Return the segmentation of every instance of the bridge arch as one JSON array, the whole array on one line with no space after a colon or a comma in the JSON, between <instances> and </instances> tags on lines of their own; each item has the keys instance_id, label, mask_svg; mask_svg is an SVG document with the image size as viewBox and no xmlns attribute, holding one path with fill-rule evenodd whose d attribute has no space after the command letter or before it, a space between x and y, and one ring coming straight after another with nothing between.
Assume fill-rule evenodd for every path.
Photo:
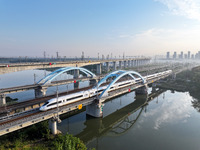
<instances>
[{"instance_id":1,"label":"bridge arch","mask_svg":"<svg viewBox=\"0 0 200 150\"><path fill-rule=\"evenodd\" d=\"M135 78L132 74L139 76L142 80L144 85L146 82L145 78L141 77L143 76L141 75L137 72L133 71L129 71L119 70L120 71L116 71L111 73L105 77L98 83L97 88L100 87L101 84L105 82L108 78L115 76L116 77L107 87L101 94L99 97L99 99L102 97L107 96L107 93L108 91L112 86L114 84L120 79L125 76L128 75L133 78L134 81L135 79Z\"/></svg>"},{"instance_id":2,"label":"bridge arch","mask_svg":"<svg viewBox=\"0 0 200 150\"><path fill-rule=\"evenodd\" d=\"M51 73L46 76L39 81L38 82L37 84L41 84L44 85L51 82L52 80L61 74L62 74L68 71L74 70L78 70L86 74L88 76L86 77L91 76L91 78L96 77L96 75L90 71L84 68L76 67L65 67L67 68L62 68L58 69Z\"/></svg>"}]
</instances>

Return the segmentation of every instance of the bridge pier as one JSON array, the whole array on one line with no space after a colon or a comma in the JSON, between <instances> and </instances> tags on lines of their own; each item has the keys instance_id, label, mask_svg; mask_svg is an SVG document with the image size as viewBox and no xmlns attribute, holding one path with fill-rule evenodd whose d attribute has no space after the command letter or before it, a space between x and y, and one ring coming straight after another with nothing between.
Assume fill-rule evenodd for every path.
<instances>
[{"instance_id":1,"label":"bridge pier","mask_svg":"<svg viewBox=\"0 0 200 150\"><path fill-rule=\"evenodd\" d=\"M101 68L101 64L97 64L97 73L99 76L102 72Z\"/></svg>"},{"instance_id":2,"label":"bridge pier","mask_svg":"<svg viewBox=\"0 0 200 150\"><path fill-rule=\"evenodd\" d=\"M136 89L135 91L136 95L141 95L149 93L148 92L148 86L145 84L144 86Z\"/></svg>"},{"instance_id":3,"label":"bridge pier","mask_svg":"<svg viewBox=\"0 0 200 150\"><path fill-rule=\"evenodd\" d=\"M106 62L106 72L109 72L109 62Z\"/></svg>"},{"instance_id":4,"label":"bridge pier","mask_svg":"<svg viewBox=\"0 0 200 150\"><path fill-rule=\"evenodd\" d=\"M103 104L99 101L101 100L97 100L91 104L86 106L86 114L90 116L98 118L98 117L102 117L103 115Z\"/></svg>"},{"instance_id":5,"label":"bridge pier","mask_svg":"<svg viewBox=\"0 0 200 150\"><path fill-rule=\"evenodd\" d=\"M90 80L89 81L89 85L94 85L98 82L97 81L96 79L92 79Z\"/></svg>"},{"instance_id":6,"label":"bridge pier","mask_svg":"<svg viewBox=\"0 0 200 150\"><path fill-rule=\"evenodd\" d=\"M124 68L128 67L127 66L127 64L125 60L124 62Z\"/></svg>"},{"instance_id":7,"label":"bridge pier","mask_svg":"<svg viewBox=\"0 0 200 150\"><path fill-rule=\"evenodd\" d=\"M6 105L6 96L7 95L3 94L1 95L0 96L0 107L2 105Z\"/></svg>"},{"instance_id":8,"label":"bridge pier","mask_svg":"<svg viewBox=\"0 0 200 150\"><path fill-rule=\"evenodd\" d=\"M75 70L74 71L74 79L80 78L79 77L79 70L77 69ZM74 89L80 88L79 87L79 82L76 82L76 80L74 80Z\"/></svg>"},{"instance_id":9,"label":"bridge pier","mask_svg":"<svg viewBox=\"0 0 200 150\"><path fill-rule=\"evenodd\" d=\"M131 67L134 67L134 60L131 60Z\"/></svg>"},{"instance_id":10,"label":"bridge pier","mask_svg":"<svg viewBox=\"0 0 200 150\"><path fill-rule=\"evenodd\" d=\"M57 125L57 118L53 118L49 119L49 128L52 134L54 135L58 134Z\"/></svg>"},{"instance_id":11,"label":"bridge pier","mask_svg":"<svg viewBox=\"0 0 200 150\"><path fill-rule=\"evenodd\" d=\"M128 68L130 68L130 60L128 60Z\"/></svg>"},{"instance_id":12,"label":"bridge pier","mask_svg":"<svg viewBox=\"0 0 200 150\"><path fill-rule=\"evenodd\" d=\"M116 70L116 62L113 62L113 70Z\"/></svg>"},{"instance_id":13,"label":"bridge pier","mask_svg":"<svg viewBox=\"0 0 200 150\"><path fill-rule=\"evenodd\" d=\"M119 69L122 69L122 61L119 61Z\"/></svg>"},{"instance_id":14,"label":"bridge pier","mask_svg":"<svg viewBox=\"0 0 200 150\"><path fill-rule=\"evenodd\" d=\"M137 61L135 59L134 61L134 67L138 66L137 65Z\"/></svg>"},{"instance_id":15,"label":"bridge pier","mask_svg":"<svg viewBox=\"0 0 200 150\"><path fill-rule=\"evenodd\" d=\"M35 88L35 98L38 98L46 96L47 87L43 87L39 86L36 90Z\"/></svg>"}]
</instances>

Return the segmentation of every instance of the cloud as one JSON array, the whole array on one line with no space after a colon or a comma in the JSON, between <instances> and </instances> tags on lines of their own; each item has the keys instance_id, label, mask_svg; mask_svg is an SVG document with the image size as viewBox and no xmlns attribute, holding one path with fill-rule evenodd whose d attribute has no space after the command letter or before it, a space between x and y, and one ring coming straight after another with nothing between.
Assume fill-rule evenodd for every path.
<instances>
[{"instance_id":1,"label":"cloud","mask_svg":"<svg viewBox=\"0 0 200 150\"><path fill-rule=\"evenodd\" d=\"M195 53L198 51L199 47L200 31L200 27L195 27L197 28L187 29L171 29L159 28L155 28L149 29L135 35L132 39L132 47L133 47L139 51L148 53L148 55L155 54L159 55L160 54L165 54L167 50L168 51L174 52L175 51L186 51L190 50L191 52Z\"/></svg>"},{"instance_id":2,"label":"cloud","mask_svg":"<svg viewBox=\"0 0 200 150\"><path fill-rule=\"evenodd\" d=\"M191 115L191 110L192 110L191 106L191 102L189 96L181 93L180 94L181 99L178 100L174 97L172 97L168 98L167 102L163 102L160 107L158 107L155 109L150 110L148 113L144 114L144 116L148 118L148 117L153 116L154 116L155 120L153 128L156 130L157 130L162 127L161 126L165 124L171 123L173 124L183 122L181 123L186 123L188 119Z\"/></svg>"},{"instance_id":3,"label":"cloud","mask_svg":"<svg viewBox=\"0 0 200 150\"><path fill-rule=\"evenodd\" d=\"M154 0L157 1L167 6L170 11L175 15L182 16L184 16L190 19L194 19L200 21L200 1L198 0Z\"/></svg>"}]
</instances>

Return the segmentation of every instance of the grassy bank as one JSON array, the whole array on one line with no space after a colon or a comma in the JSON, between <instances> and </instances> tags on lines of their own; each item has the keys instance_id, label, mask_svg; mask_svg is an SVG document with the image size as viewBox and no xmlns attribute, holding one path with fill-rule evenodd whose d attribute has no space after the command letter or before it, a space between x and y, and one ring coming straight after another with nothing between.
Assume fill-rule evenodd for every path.
<instances>
[{"instance_id":1,"label":"grassy bank","mask_svg":"<svg viewBox=\"0 0 200 150\"><path fill-rule=\"evenodd\" d=\"M17 131L4 136L0 137L0 150L9 150L7 149L14 150L87 150L87 148L82 141L78 138L68 134L64 135L60 134L55 136L50 134L50 132L48 128L48 121L44 121L44 122L39 123L30 127L23 129Z\"/></svg>"}]
</instances>

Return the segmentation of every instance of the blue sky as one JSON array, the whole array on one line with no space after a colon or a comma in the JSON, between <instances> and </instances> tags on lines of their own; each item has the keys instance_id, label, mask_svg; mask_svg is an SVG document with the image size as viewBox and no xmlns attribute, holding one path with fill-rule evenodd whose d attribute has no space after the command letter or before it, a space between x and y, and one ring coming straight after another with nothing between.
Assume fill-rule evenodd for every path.
<instances>
[{"instance_id":1,"label":"blue sky","mask_svg":"<svg viewBox=\"0 0 200 150\"><path fill-rule=\"evenodd\" d=\"M112 53L113 56L122 56L124 52L128 56L134 56L143 55L147 56L158 55L165 55L166 51L174 52L175 51L179 52L182 51L187 52L189 49L192 53L196 53L200 47L200 0L112 0L28 0L0 0L0 56L33 56L42 57L45 50L48 57L56 56L57 50L61 56L74 57L80 57L83 50L86 56L97 57L98 52L101 55L107 55Z\"/></svg>"}]
</instances>

